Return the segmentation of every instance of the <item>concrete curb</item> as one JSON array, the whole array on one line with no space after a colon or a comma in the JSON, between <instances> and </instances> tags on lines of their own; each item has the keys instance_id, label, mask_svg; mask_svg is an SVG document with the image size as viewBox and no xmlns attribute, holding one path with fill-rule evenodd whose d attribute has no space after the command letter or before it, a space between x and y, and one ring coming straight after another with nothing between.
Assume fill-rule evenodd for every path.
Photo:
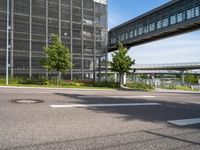
<instances>
[{"instance_id":1,"label":"concrete curb","mask_svg":"<svg viewBox=\"0 0 200 150\"><path fill-rule=\"evenodd\" d=\"M92 89L88 88L89 89L85 88L55 88L41 87L33 87L19 86L0 86L0 89L4 88L7 89L35 89L50 90L78 90L89 91L93 90L91 91L118 91L115 89L99 89L97 88L98 89L93 88L95 89L91 88Z\"/></svg>"},{"instance_id":2,"label":"concrete curb","mask_svg":"<svg viewBox=\"0 0 200 150\"><path fill-rule=\"evenodd\" d=\"M157 90L156 88L154 92L158 92L163 93L167 92L172 93L187 93L196 94L200 94L200 91L191 91L181 90L177 90L163 89L157 88Z\"/></svg>"}]
</instances>

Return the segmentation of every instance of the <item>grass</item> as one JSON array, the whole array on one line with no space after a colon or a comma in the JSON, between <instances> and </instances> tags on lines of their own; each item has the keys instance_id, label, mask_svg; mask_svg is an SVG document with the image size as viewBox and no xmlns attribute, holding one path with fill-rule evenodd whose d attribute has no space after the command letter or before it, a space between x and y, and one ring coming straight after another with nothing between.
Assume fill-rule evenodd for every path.
<instances>
[{"instance_id":1,"label":"grass","mask_svg":"<svg viewBox=\"0 0 200 150\"><path fill-rule=\"evenodd\" d=\"M168 85L170 86L165 86L161 88L167 89L178 90L192 91L200 91L196 89L192 89L192 88L188 86L174 85Z\"/></svg>"}]
</instances>

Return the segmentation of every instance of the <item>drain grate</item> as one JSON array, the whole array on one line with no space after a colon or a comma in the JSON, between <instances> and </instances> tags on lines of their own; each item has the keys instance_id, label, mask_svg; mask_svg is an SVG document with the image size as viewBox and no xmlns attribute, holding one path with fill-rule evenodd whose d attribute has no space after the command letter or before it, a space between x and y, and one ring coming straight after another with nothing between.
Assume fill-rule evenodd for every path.
<instances>
[{"instance_id":1,"label":"drain grate","mask_svg":"<svg viewBox=\"0 0 200 150\"><path fill-rule=\"evenodd\" d=\"M25 104L29 104L40 103L45 102L43 100L33 99L17 99L10 101L13 103Z\"/></svg>"}]
</instances>

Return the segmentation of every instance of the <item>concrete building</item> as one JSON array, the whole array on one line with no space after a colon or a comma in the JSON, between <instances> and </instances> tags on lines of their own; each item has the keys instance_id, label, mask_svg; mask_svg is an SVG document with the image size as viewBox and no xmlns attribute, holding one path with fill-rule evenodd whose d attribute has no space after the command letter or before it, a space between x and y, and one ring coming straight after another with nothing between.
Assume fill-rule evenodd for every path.
<instances>
[{"instance_id":1,"label":"concrete building","mask_svg":"<svg viewBox=\"0 0 200 150\"><path fill-rule=\"evenodd\" d=\"M61 37L62 42L71 49L72 60L74 65L73 68L64 78L69 79L95 79L97 76L97 66L99 67L102 60L106 58L105 54L106 50L107 32L107 0L4 0L0 0L0 74L5 76L6 70L6 53L7 43L6 45L7 38L6 33L8 27L9 31L8 45L9 53L9 75L13 76L24 75L32 77L38 75L47 75L46 70L41 66L40 61L43 57L46 57L43 51L43 47L47 47L50 41L51 32L57 34ZM7 24L7 2L9 1L9 24ZM52 73L48 75L54 74Z\"/></svg>"}]
</instances>

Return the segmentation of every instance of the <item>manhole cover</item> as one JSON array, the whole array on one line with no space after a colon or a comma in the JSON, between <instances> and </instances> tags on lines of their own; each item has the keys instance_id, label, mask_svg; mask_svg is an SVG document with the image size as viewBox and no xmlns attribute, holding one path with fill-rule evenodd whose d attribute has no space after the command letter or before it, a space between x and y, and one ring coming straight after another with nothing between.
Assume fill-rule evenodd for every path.
<instances>
[{"instance_id":1,"label":"manhole cover","mask_svg":"<svg viewBox=\"0 0 200 150\"><path fill-rule=\"evenodd\" d=\"M45 101L34 99L18 99L10 101L13 103L26 104L31 104L44 102Z\"/></svg>"}]
</instances>

